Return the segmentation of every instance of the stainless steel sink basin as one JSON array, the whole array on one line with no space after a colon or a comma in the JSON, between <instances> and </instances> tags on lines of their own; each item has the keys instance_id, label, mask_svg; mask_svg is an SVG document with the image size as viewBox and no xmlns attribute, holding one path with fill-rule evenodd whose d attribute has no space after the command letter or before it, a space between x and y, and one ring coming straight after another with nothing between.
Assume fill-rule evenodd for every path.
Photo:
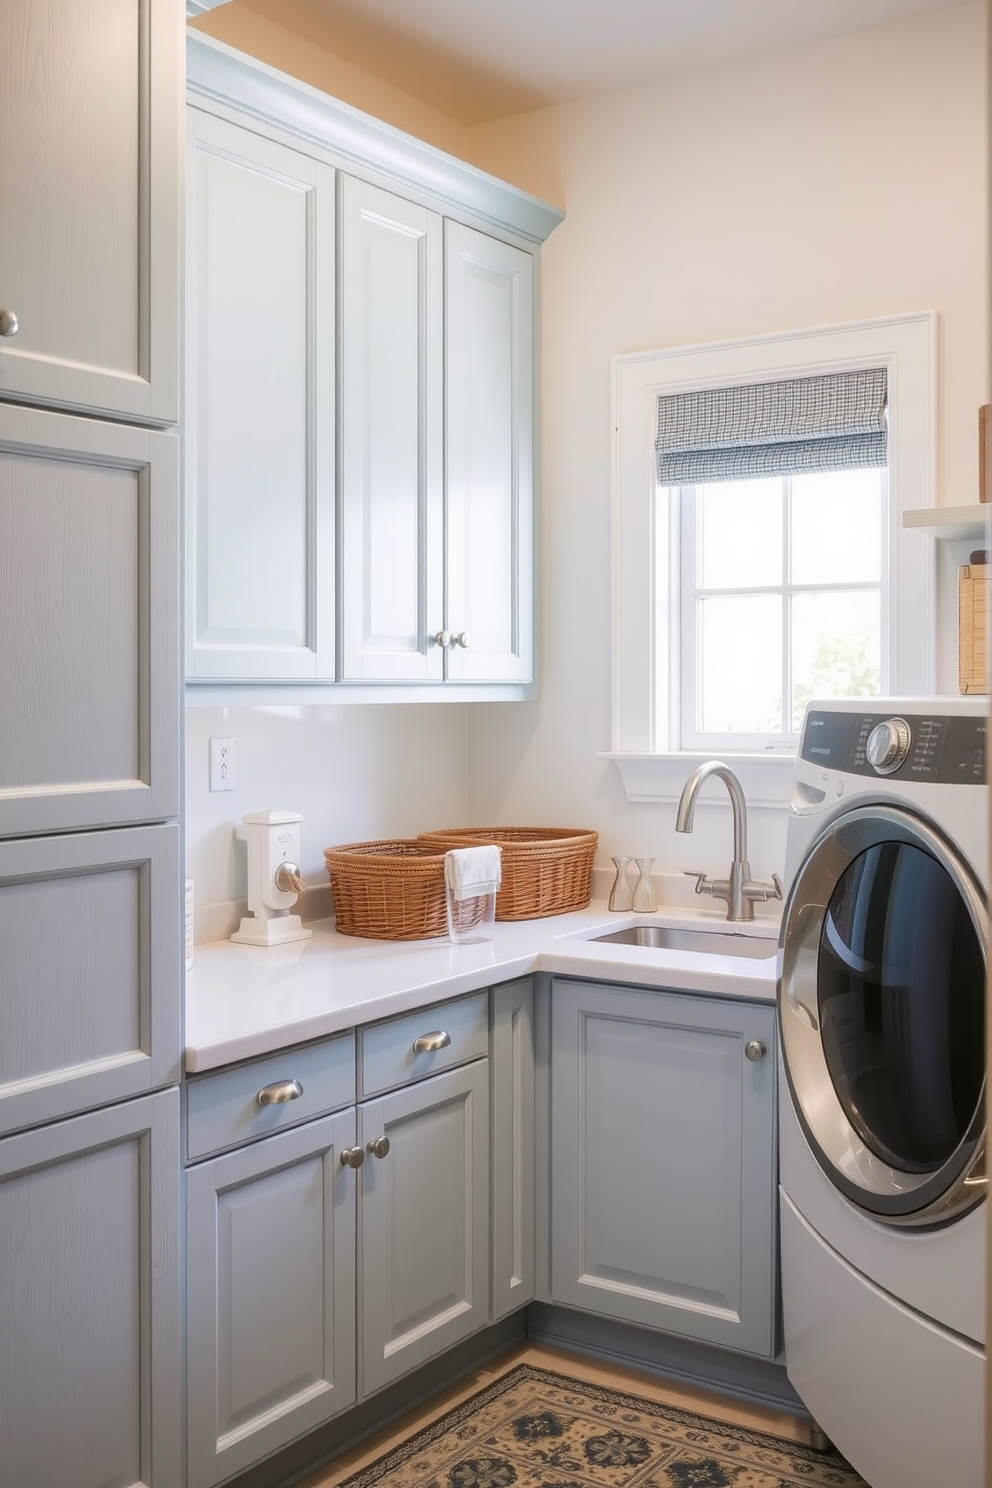
<instances>
[{"instance_id":1,"label":"stainless steel sink basin","mask_svg":"<svg viewBox=\"0 0 992 1488\"><path fill-rule=\"evenodd\" d=\"M770 938L745 935L741 932L678 928L652 924L640 924L589 938L595 942L600 942L743 957L754 959L769 959L775 956L778 942Z\"/></svg>"}]
</instances>

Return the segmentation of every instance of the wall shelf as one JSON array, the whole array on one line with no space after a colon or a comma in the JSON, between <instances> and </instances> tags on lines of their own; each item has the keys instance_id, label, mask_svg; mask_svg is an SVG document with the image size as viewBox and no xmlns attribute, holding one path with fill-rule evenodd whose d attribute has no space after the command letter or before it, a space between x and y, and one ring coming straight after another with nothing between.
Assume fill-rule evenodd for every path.
<instances>
[{"instance_id":1,"label":"wall shelf","mask_svg":"<svg viewBox=\"0 0 992 1488\"><path fill-rule=\"evenodd\" d=\"M969 505L908 510L903 513L903 527L918 531L925 535L949 541L987 542L989 538L989 517L992 512L992 503L982 504L973 503Z\"/></svg>"}]
</instances>

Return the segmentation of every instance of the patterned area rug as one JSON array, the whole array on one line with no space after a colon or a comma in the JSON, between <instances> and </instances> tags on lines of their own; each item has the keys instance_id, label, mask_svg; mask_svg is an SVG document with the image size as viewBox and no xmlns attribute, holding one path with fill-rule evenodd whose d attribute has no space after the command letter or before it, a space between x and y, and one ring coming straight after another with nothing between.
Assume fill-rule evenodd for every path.
<instances>
[{"instance_id":1,"label":"patterned area rug","mask_svg":"<svg viewBox=\"0 0 992 1488\"><path fill-rule=\"evenodd\" d=\"M799 1444L522 1363L346 1481L347 1488L556 1488L866 1488L862 1480L837 1454L818 1454Z\"/></svg>"}]
</instances>

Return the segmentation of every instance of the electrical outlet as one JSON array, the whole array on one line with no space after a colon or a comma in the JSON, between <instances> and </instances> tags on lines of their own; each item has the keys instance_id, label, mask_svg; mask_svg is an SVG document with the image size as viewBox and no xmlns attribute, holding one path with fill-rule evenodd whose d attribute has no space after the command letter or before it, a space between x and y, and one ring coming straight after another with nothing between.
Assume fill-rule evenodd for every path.
<instances>
[{"instance_id":1,"label":"electrical outlet","mask_svg":"<svg viewBox=\"0 0 992 1488\"><path fill-rule=\"evenodd\" d=\"M235 748L233 738L210 738L209 743L210 754L209 779L209 788L210 792L233 790L235 786Z\"/></svg>"}]
</instances>

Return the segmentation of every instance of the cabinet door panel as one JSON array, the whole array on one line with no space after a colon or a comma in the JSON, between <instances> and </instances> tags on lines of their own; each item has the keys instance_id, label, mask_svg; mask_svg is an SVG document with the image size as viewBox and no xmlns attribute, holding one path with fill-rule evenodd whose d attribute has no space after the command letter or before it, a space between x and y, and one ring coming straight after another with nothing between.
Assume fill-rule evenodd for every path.
<instances>
[{"instance_id":1,"label":"cabinet door panel","mask_svg":"<svg viewBox=\"0 0 992 1488\"><path fill-rule=\"evenodd\" d=\"M10 836L165 818L177 814L179 742L177 442L175 436L9 406L0 408L0 695L19 703L0 712L0 835Z\"/></svg>"},{"instance_id":2,"label":"cabinet door panel","mask_svg":"<svg viewBox=\"0 0 992 1488\"><path fill-rule=\"evenodd\" d=\"M0 395L161 423L178 420L178 312L183 10L175 0L3 0L0 21L0 304L17 313L17 337L0 341Z\"/></svg>"},{"instance_id":3,"label":"cabinet door panel","mask_svg":"<svg viewBox=\"0 0 992 1488\"><path fill-rule=\"evenodd\" d=\"M361 1218L362 1390L367 1395L451 1346L487 1323L489 1310L488 1097L487 1061L480 1060L359 1107L359 1144L385 1136L391 1148L383 1159L368 1154L362 1171Z\"/></svg>"},{"instance_id":4,"label":"cabinet door panel","mask_svg":"<svg viewBox=\"0 0 992 1488\"><path fill-rule=\"evenodd\" d=\"M46 1483L65 1488L106 1488L107 1484L178 1488L182 1476L179 1437L179 1146L178 1091L172 1090L0 1141L0 1486L7 1488Z\"/></svg>"},{"instance_id":5,"label":"cabinet door panel","mask_svg":"<svg viewBox=\"0 0 992 1488\"><path fill-rule=\"evenodd\" d=\"M187 286L187 673L193 679L332 680L334 673L333 531L334 527L334 172L328 167L232 124L190 109L188 149Z\"/></svg>"},{"instance_id":6,"label":"cabinet door panel","mask_svg":"<svg viewBox=\"0 0 992 1488\"><path fill-rule=\"evenodd\" d=\"M453 681L525 682L532 679L533 533L533 262L530 254L449 220L445 225L446 367L446 537L447 629L454 634L468 633L468 647L453 645L448 652L447 675Z\"/></svg>"},{"instance_id":7,"label":"cabinet door panel","mask_svg":"<svg viewBox=\"0 0 992 1488\"><path fill-rule=\"evenodd\" d=\"M442 676L443 652L430 638L443 628L441 426L441 219L435 213L351 177L341 178L341 442L343 679L348 680L434 680Z\"/></svg>"},{"instance_id":8,"label":"cabinet door panel","mask_svg":"<svg viewBox=\"0 0 992 1488\"><path fill-rule=\"evenodd\" d=\"M182 1048L179 913L179 827L175 824L0 843L0 1133L138 1094L179 1078Z\"/></svg>"},{"instance_id":9,"label":"cabinet door panel","mask_svg":"<svg viewBox=\"0 0 992 1488\"><path fill-rule=\"evenodd\" d=\"M355 1114L352 1108L194 1167L187 1173L189 1482L192 1488L205 1488L241 1470L355 1402L354 1236L357 1174L340 1163L341 1150L354 1142Z\"/></svg>"},{"instance_id":10,"label":"cabinet door panel","mask_svg":"<svg viewBox=\"0 0 992 1488\"><path fill-rule=\"evenodd\" d=\"M491 1085L492 1107L491 1171L492 1192L492 1319L496 1320L533 1300L535 1288L535 1169L533 984L529 978L495 987L492 993Z\"/></svg>"},{"instance_id":11,"label":"cabinet door panel","mask_svg":"<svg viewBox=\"0 0 992 1488\"><path fill-rule=\"evenodd\" d=\"M774 1256L774 1058L771 1051L755 1064L744 1058L744 1043L755 1037L773 1051L773 1011L754 1005L556 982L553 993L553 1221L552 1290L556 1301L769 1356L773 1351L771 1292Z\"/></svg>"}]
</instances>

